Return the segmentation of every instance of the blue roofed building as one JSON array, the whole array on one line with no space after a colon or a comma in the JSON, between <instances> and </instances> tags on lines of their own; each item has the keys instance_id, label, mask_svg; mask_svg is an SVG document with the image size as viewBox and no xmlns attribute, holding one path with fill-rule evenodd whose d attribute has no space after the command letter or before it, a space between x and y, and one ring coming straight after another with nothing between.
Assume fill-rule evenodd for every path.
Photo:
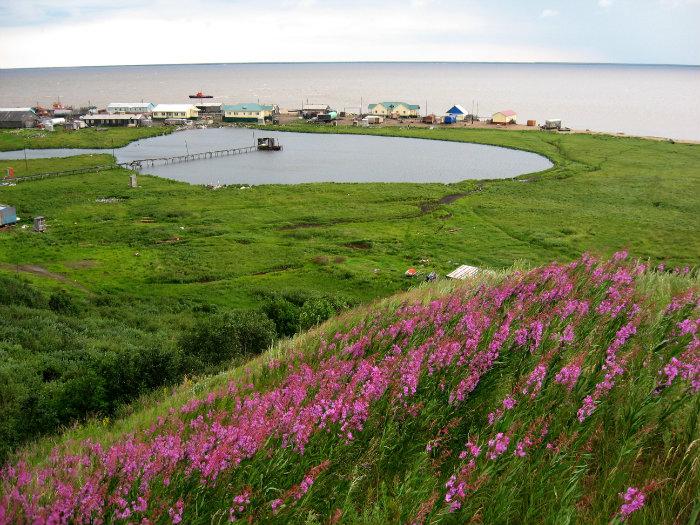
<instances>
[{"instance_id":1,"label":"blue roofed building","mask_svg":"<svg viewBox=\"0 0 700 525\"><path fill-rule=\"evenodd\" d=\"M454 117L456 121L462 121L467 117L468 113L466 109L462 105L456 104L446 111L446 115Z\"/></svg>"},{"instance_id":2,"label":"blue roofed building","mask_svg":"<svg viewBox=\"0 0 700 525\"><path fill-rule=\"evenodd\" d=\"M263 105L256 103L241 103L233 105L222 105L223 121L228 122L267 122L272 120L277 110L276 106L272 105Z\"/></svg>"}]
</instances>

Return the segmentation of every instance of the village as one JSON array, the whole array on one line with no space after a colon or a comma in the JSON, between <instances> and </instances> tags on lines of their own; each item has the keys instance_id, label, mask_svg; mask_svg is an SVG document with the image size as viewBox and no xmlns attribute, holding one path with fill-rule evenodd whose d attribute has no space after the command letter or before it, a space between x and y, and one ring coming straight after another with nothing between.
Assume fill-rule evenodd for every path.
<instances>
[{"instance_id":1,"label":"village","mask_svg":"<svg viewBox=\"0 0 700 525\"><path fill-rule=\"evenodd\" d=\"M518 114L512 109L499 110L487 117L481 116L459 104L454 105L441 114L432 113L421 115L421 105L398 101L386 101L368 104L366 112L362 104L357 112L336 110L327 104L307 103L296 109L281 109L277 104L253 102L229 104L202 100L211 97L198 93L190 98L200 96L199 100L191 103L113 102L100 109L95 106L78 107L64 106L58 101L49 108L40 106L0 108L0 128L13 129L40 128L51 132L57 125L66 130L75 130L87 127L144 127L156 125L186 126L220 126L234 124L287 124L299 120L326 125L342 125L364 127L374 127L402 125L421 127L444 126L494 127L520 130L535 129L570 131L562 126L561 119L555 118L548 119L540 125L533 119L527 119L524 124L518 122Z\"/></svg>"}]
</instances>

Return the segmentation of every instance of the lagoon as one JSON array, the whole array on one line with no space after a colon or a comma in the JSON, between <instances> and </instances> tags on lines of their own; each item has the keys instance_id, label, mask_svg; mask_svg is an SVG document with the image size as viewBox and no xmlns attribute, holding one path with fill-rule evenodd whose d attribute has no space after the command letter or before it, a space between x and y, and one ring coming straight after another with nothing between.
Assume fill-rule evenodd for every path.
<instances>
[{"instance_id":1,"label":"lagoon","mask_svg":"<svg viewBox=\"0 0 700 525\"><path fill-rule=\"evenodd\" d=\"M534 153L493 146L433 140L357 135L312 134L233 128L211 128L181 131L171 134L140 140L113 151L119 163L142 159L173 156L252 145L258 136L276 136L284 147L280 152L260 152L168 165L160 165L144 168L144 173L195 184L292 184L322 182L391 182L452 183L468 179L489 179L508 178L549 169L553 164L547 159ZM27 151L27 158L41 158L113 152L105 149L48 149ZM0 152L0 159L23 158L24 152Z\"/></svg>"}]
</instances>

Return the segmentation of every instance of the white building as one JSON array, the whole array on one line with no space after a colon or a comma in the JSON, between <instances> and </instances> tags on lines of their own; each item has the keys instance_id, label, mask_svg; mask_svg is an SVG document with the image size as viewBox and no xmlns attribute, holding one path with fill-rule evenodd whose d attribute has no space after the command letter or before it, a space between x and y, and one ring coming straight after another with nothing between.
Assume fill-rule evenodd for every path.
<instances>
[{"instance_id":1,"label":"white building","mask_svg":"<svg viewBox=\"0 0 700 525\"><path fill-rule=\"evenodd\" d=\"M158 119L175 118L194 119L199 116L199 109L195 106L191 104L158 104L153 110L152 119Z\"/></svg>"}]
</instances>

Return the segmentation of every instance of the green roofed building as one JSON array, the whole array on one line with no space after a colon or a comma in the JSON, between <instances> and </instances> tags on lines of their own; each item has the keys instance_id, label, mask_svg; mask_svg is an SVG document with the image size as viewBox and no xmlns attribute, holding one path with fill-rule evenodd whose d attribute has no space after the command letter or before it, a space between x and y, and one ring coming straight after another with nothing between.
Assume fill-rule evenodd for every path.
<instances>
[{"instance_id":1,"label":"green roofed building","mask_svg":"<svg viewBox=\"0 0 700 525\"><path fill-rule=\"evenodd\" d=\"M370 114L394 118L418 117L418 113L420 109L419 105L404 103L406 102L381 102L376 104L370 104L368 107Z\"/></svg>"},{"instance_id":2,"label":"green roofed building","mask_svg":"<svg viewBox=\"0 0 700 525\"><path fill-rule=\"evenodd\" d=\"M277 110L274 105L263 105L256 103L241 103L233 105L222 105L223 121L228 122L264 122L271 121Z\"/></svg>"}]
</instances>

